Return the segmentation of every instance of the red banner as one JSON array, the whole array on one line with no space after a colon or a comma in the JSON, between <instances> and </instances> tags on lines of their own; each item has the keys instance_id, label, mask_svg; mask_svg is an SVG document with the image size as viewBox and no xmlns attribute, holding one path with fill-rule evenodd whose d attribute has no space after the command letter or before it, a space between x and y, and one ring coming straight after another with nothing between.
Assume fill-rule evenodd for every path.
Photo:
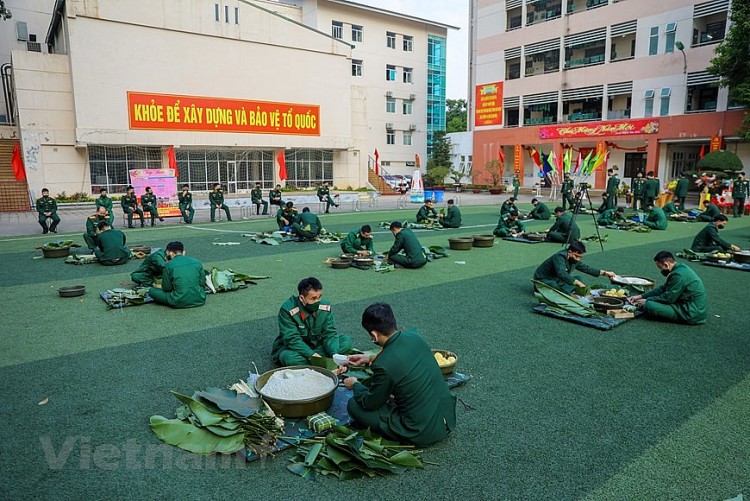
<instances>
[{"instance_id":1,"label":"red banner","mask_svg":"<svg viewBox=\"0 0 750 501\"><path fill-rule=\"evenodd\" d=\"M129 123L131 129L256 133L302 135L320 135L319 105L311 105L230 99L127 92Z\"/></svg>"},{"instance_id":2,"label":"red banner","mask_svg":"<svg viewBox=\"0 0 750 501\"><path fill-rule=\"evenodd\" d=\"M522 171L523 152L522 147L519 143L514 146L514 172L520 174Z\"/></svg>"},{"instance_id":3,"label":"red banner","mask_svg":"<svg viewBox=\"0 0 750 501\"><path fill-rule=\"evenodd\" d=\"M475 95L475 126L499 125L502 124L503 81L476 86Z\"/></svg>"},{"instance_id":4,"label":"red banner","mask_svg":"<svg viewBox=\"0 0 750 501\"><path fill-rule=\"evenodd\" d=\"M722 149L723 141L723 140L722 136L713 136L711 137L710 146L710 152L716 151Z\"/></svg>"},{"instance_id":5,"label":"red banner","mask_svg":"<svg viewBox=\"0 0 750 501\"><path fill-rule=\"evenodd\" d=\"M654 134L659 132L659 121L654 119L644 119L600 122L578 123L555 126L540 127L539 135L540 139L561 139L626 135L649 134Z\"/></svg>"}]
</instances>

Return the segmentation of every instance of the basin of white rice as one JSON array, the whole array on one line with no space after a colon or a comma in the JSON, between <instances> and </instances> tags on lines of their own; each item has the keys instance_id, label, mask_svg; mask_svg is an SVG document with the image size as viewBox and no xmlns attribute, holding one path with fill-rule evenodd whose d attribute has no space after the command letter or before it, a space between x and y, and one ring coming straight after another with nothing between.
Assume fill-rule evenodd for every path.
<instances>
[{"instance_id":1,"label":"basin of white rice","mask_svg":"<svg viewBox=\"0 0 750 501\"><path fill-rule=\"evenodd\" d=\"M264 396L275 399L292 401L312 399L325 395L335 387L334 381L329 377L317 371L305 368L306 369L291 369L281 370L274 372L263 387L259 389L260 393Z\"/></svg>"}]
</instances>

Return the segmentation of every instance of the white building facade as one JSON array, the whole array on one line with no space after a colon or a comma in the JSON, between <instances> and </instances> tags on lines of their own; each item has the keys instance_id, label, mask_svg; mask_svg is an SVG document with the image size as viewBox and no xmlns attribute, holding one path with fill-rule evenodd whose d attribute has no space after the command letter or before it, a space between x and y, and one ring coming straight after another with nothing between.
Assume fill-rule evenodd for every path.
<instances>
[{"instance_id":1,"label":"white building facade","mask_svg":"<svg viewBox=\"0 0 750 501\"><path fill-rule=\"evenodd\" d=\"M369 158L377 147L381 160L404 162L427 153L428 117L428 37L445 37L447 26L342 1L136 0L121 2L114 0L57 0L46 36L49 54L15 49L12 56L18 126L30 190L34 195L45 185L53 193L98 192L101 187L120 194L130 182L130 170L167 167L167 149L173 146L178 166L178 182L200 193L218 181L231 193L245 193L258 181L267 189L280 182L277 158L283 150L289 186L311 187L325 181L342 188L367 186ZM388 29L398 33L399 51L389 47ZM397 101L398 113L391 113L388 91ZM334 33L336 23L348 25L346 32ZM396 80L391 80L390 66L396 66ZM389 145L388 130L398 137Z\"/></svg>"}]
</instances>

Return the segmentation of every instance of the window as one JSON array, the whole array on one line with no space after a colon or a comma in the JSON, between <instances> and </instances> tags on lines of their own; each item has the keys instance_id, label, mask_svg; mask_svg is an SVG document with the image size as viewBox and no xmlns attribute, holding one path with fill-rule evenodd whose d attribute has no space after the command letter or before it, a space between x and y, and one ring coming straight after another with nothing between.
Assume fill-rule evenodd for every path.
<instances>
[{"instance_id":1,"label":"window","mask_svg":"<svg viewBox=\"0 0 750 501\"><path fill-rule=\"evenodd\" d=\"M119 146L110 146L90 145L87 149L88 153L92 193L99 193L100 188L105 188L111 193L124 193L130 182L129 173L130 169L162 169L161 152L161 147Z\"/></svg>"},{"instance_id":2,"label":"window","mask_svg":"<svg viewBox=\"0 0 750 501\"><path fill-rule=\"evenodd\" d=\"M362 76L362 67L363 63L362 60L352 60L352 76L358 77Z\"/></svg>"},{"instance_id":3,"label":"window","mask_svg":"<svg viewBox=\"0 0 750 501\"><path fill-rule=\"evenodd\" d=\"M229 6L225 6L224 10L225 18L225 23L229 23Z\"/></svg>"},{"instance_id":4,"label":"window","mask_svg":"<svg viewBox=\"0 0 750 501\"><path fill-rule=\"evenodd\" d=\"M413 104L412 100L403 100L402 109L403 114L406 115L410 115L412 114L412 110Z\"/></svg>"},{"instance_id":5,"label":"window","mask_svg":"<svg viewBox=\"0 0 750 501\"><path fill-rule=\"evenodd\" d=\"M285 161L288 175L287 186L292 185L298 188L315 187L323 182L333 183L333 151L329 150L307 149L285 150Z\"/></svg>"},{"instance_id":6,"label":"window","mask_svg":"<svg viewBox=\"0 0 750 501\"><path fill-rule=\"evenodd\" d=\"M394 145L395 143L395 132L391 131L387 131L386 134L386 143L389 145Z\"/></svg>"},{"instance_id":7,"label":"window","mask_svg":"<svg viewBox=\"0 0 750 501\"><path fill-rule=\"evenodd\" d=\"M413 69L411 68L403 68L403 82L406 83L412 83Z\"/></svg>"},{"instance_id":8,"label":"window","mask_svg":"<svg viewBox=\"0 0 750 501\"><path fill-rule=\"evenodd\" d=\"M403 50L409 52L413 51L413 37L404 35L403 38Z\"/></svg>"},{"instance_id":9,"label":"window","mask_svg":"<svg viewBox=\"0 0 750 501\"><path fill-rule=\"evenodd\" d=\"M674 52L675 47L676 27L676 23L672 22L667 24L665 30L666 35L665 38L665 53L670 53Z\"/></svg>"},{"instance_id":10,"label":"window","mask_svg":"<svg viewBox=\"0 0 750 501\"><path fill-rule=\"evenodd\" d=\"M386 112L389 113L395 113L396 111L396 99L391 97L387 97L386 100Z\"/></svg>"},{"instance_id":11,"label":"window","mask_svg":"<svg viewBox=\"0 0 750 501\"><path fill-rule=\"evenodd\" d=\"M411 146L412 142L412 132L408 131L404 131L403 134L403 139L402 144L405 146Z\"/></svg>"},{"instance_id":12,"label":"window","mask_svg":"<svg viewBox=\"0 0 750 501\"><path fill-rule=\"evenodd\" d=\"M671 93L671 88L667 87L665 88L661 88L660 93L660 116L669 116L670 99Z\"/></svg>"},{"instance_id":13,"label":"window","mask_svg":"<svg viewBox=\"0 0 750 501\"><path fill-rule=\"evenodd\" d=\"M637 177L638 172L646 173L646 163L647 157L646 153L625 153L624 168L624 177L632 178Z\"/></svg>"},{"instance_id":14,"label":"window","mask_svg":"<svg viewBox=\"0 0 750 501\"><path fill-rule=\"evenodd\" d=\"M17 38L18 41L28 41L28 31L27 22L18 21L15 23ZM218 4L216 4L216 9L217 21L218 19Z\"/></svg>"},{"instance_id":15,"label":"window","mask_svg":"<svg viewBox=\"0 0 750 501\"><path fill-rule=\"evenodd\" d=\"M645 102L644 117L652 117L653 115L653 107L654 103L653 94L651 98L646 98L644 102Z\"/></svg>"},{"instance_id":16,"label":"window","mask_svg":"<svg viewBox=\"0 0 750 501\"><path fill-rule=\"evenodd\" d=\"M396 34L392 32L386 32L387 47L393 49L395 49L396 45Z\"/></svg>"},{"instance_id":17,"label":"window","mask_svg":"<svg viewBox=\"0 0 750 501\"><path fill-rule=\"evenodd\" d=\"M353 42L362 42L363 40L363 27L358 25L352 25L351 31L352 39Z\"/></svg>"},{"instance_id":18,"label":"window","mask_svg":"<svg viewBox=\"0 0 750 501\"><path fill-rule=\"evenodd\" d=\"M387 65L386 70L386 80L389 81L395 81L396 79L396 70L395 66L391 65Z\"/></svg>"},{"instance_id":19,"label":"window","mask_svg":"<svg viewBox=\"0 0 750 501\"><path fill-rule=\"evenodd\" d=\"M239 9L240 8L236 7L234 9L234 18L235 24L239 24Z\"/></svg>"},{"instance_id":20,"label":"window","mask_svg":"<svg viewBox=\"0 0 750 501\"><path fill-rule=\"evenodd\" d=\"M215 21L220 21L220 7L218 3L216 3L215 6Z\"/></svg>"},{"instance_id":21,"label":"window","mask_svg":"<svg viewBox=\"0 0 750 501\"><path fill-rule=\"evenodd\" d=\"M658 36L659 26L655 27L650 28L649 52L649 55L653 55L657 54L658 48Z\"/></svg>"},{"instance_id":22,"label":"window","mask_svg":"<svg viewBox=\"0 0 750 501\"><path fill-rule=\"evenodd\" d=\"M336 21L332 21L332 36L335 38L339 39L343 38L343 23Z\"/></svg>"}]
</instances>

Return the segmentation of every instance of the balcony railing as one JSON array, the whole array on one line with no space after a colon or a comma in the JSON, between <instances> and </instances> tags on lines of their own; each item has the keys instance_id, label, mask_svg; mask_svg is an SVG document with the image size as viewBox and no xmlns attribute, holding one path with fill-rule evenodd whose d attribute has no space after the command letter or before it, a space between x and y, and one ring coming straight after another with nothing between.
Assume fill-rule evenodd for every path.
<instances>
[{"instance_id":1,"label":"balcony railing","mask_svg":"<svg viewBox=\"0 0 750 501\"><path fill-rule=\"evenodd\" d=\"M550 115L536 118L524 118L524 125L538 125L551 124L556 122L556 117Z\"/></svg>"},{"instance_id":2,"label":"balcony railing","mask_svg":"<svg viewBox=\"0 0 750 501\"><path fill-rule=\"evenodd\" d=\"M607 113L607 120L615 119L619 119L630 118L631 113L631 109L626 109L622 110L609 110Z\"/></svg>"}]
</instances>

